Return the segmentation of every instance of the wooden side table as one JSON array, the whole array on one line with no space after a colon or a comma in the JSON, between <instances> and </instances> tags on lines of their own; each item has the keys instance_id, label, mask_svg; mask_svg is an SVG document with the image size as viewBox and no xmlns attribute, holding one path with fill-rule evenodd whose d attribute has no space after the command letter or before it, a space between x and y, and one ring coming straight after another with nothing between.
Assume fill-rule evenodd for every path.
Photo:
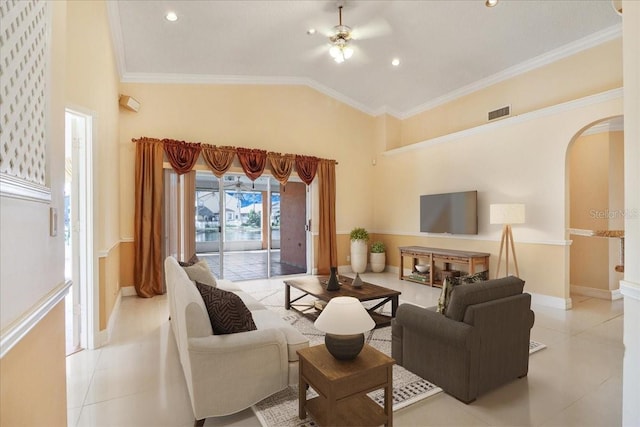
<instances>
[{"instance_id":1,"label":"wooden side table","mask_svg":"<svg viewBox=\"0 0 640 427\"><path fill-rule=\"evenodd\" d=\"M390 427L393 425L392 399L392 368L395 360L366 344L355 360L343 361L335 359L328 351L325 345L314 346L298 350L299 360L299 418L304 419L308 410L319 425L324 426L378 426L383 424ZM384 387L384 409L367 396L367 393ZM320 395L306 401L307 386L311 387Z\"/></svg>"}]
</instances>

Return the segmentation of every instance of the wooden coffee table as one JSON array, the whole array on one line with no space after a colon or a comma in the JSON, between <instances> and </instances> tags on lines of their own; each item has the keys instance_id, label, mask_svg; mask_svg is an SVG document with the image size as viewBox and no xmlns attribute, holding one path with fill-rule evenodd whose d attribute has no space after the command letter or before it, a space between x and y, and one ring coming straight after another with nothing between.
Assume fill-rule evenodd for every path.
<instances>
[{"instance_id":1,"label":"wooden coffee table","mask_svg":"<svg viewBox=\"0 0 640 427\"><path fill-rule=\"evenodd\" d=\"M307 410L320 426L378 426L382 424L391 427L393 423L392 398L392 370L395 360L370 346L365 344L361 352L354 360L344 361L335 359L327 350L325 345L314 346L298 350L299 360L299 418L305 419ZM384 409L368 397L367 393L384 387ZM317 392L318 396L307 401L306 397L307 384Z\"/></svg>"},{"instance_id":2,"label":"wooden coffee table","mask_svg":"<svg viewBox=\"0 0 640 427\"><path fill-rule=\"evenodd\" d=\"M365 301L382 300L372 307L368 308L368 312L376 323L376 327L384 326L390 324L392 318L395 317L398 304L399 296L401 292L364 282L360 288L356 288L352 286L352 279L344 276L339 276L339 281L341 285L340 289L336 291L327 291L326 286L327 276L306 276L285 280L285 306L286 310L293 309L309 317L314 318L318 316L318 312L313 304L295 303L307 295L311 295L323 301L328 302L331 298L341 296L348 296L357 298L361 302ZM392 307L391 316L383 315L374 311L388 302L391 302ZM292 300L290 291L292 287L302 291L304 294Z\"/></svg>"}]
</instances>

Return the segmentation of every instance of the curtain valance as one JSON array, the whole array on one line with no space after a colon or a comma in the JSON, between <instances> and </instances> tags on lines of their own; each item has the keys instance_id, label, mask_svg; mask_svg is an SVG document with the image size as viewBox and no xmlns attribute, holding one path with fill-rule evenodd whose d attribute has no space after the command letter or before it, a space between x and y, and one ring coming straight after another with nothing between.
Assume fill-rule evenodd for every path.
<instances>
[{"instance_id":1,"label":"curtain valance","mask_svg":"<svg viewBox=\"0 0 640 427\"><path fill-rule=\"evenodd\" d=\"M200 143L194 143L169 139L159 139L143 137L131 141L136 142L154 141L163 145L165 155L174 170L181 175L192 170L201 154L204 162L214 175L219 178L229 170L236 156L245 174L253 181L262 175L268 161L273 175L282 185L286 185L294 168L300 178L305 184L310 185L316 176L319 162L326 159L311 156L288 154L284 154L263 150L229 146L218 146ZM337 162L331 160L335 166Z\"/></svg>"},{"instance_id":2,"label":"curtain valance","mask_svg":"<svg viewBox=\"0 0 640 427\"><path fill-rule=\"evenodd\" d=\"M295 160L295 156L290 154L283 154L271 152L267 154L271 166L271 170L273 175L283 187L287 183L294 166Z\"/></svg>"},{"instance_id":3,"label":"curtain valance","mask_svg":"<svg viewBox=\"0 0 640 427\"><path fill-rule=\"evenodd\" d=\"M163 139L165 153L169 162L175 171L180 175L184 174L190 171L196 163L201 150L201 143L190 143L168 139Z\"/></svg>"},{"instance_id":4,"label":"curtain valance","mask_svg":"<svg viewBox=\"0 0 640 427\"><path fill-rule=\"evenodd\" d=\"M295 159L296 169L297 173L300 178L305 184L310 185L316 175L318 164L320 159L316 157L308 156L297 155Z\"/></svg>"},{"instance_id":5,"label":"curtain valance","mask_svg":"<svg viewBox=\"0 0 640 427\"><path fill-rule=\"evenodd\" d=\"M224 146L220 147L206 145L202 145L202 155L205 162L215 176L219 178L228 171L232 164L237 150L233 147Z\"/></svg>"},{"instance_id":6,"label":"curtain valance","mask_svg":"<svg viewBox=\"0 0 640 427\"><path fill-rule=\"evenodd\" d=\"M254 181L261 176L266 166L267 154L266 150L241 148L240 147L235 149L241 166L247 177Z\"/></svg>"}]
</instances>

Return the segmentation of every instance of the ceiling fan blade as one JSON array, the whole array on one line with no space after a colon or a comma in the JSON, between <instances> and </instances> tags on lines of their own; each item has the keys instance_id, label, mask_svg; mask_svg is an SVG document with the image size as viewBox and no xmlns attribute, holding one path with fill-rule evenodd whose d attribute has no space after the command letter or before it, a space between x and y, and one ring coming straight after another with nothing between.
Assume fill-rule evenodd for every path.
<instances>
[{"instance_id":1,"label":"ceiling fan blade","mask_svg":"<svg viewBox=\"0 0 640 427\"><path fill-rule=\"evenodd\" d=\"M309 61L313 61L328 54L329 48L330 47L328 43L322 43L322 44L304 53L303 59Z\"/></svg>"},{"instance_id":2,"label":"ceiling fan blade","mask_svg":"<svg viewBox=\"0 0 640 427\"><path fill-rule=\"evenodd\" d=\"M383 18L378 18L362 26L358 26L353 29L351 35L354 40L363 40L381 37L388 35L392 33L392 29L389 23Z\"/></svg>"}]
</instances>

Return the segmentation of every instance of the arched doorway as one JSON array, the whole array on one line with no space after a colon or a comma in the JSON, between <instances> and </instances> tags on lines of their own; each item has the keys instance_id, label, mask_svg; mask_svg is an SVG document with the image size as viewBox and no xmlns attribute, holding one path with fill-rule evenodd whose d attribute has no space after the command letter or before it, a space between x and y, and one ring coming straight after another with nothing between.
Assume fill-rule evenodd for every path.
<instances>
[{"instance_id":1,"label":"arched doorway","mask_svg":"<svg viewBox=\"0 0 640 427\"><path fill-rule=\"evenodd\" d=\"M571 294L612 300L621 298L619 282L622 278L622 240L624 225L624 133L622 116L617 116L592 123L580 130L572 140L567 150L568 229L571 238L569 276Z\"/></svg>"}]
</instances>

